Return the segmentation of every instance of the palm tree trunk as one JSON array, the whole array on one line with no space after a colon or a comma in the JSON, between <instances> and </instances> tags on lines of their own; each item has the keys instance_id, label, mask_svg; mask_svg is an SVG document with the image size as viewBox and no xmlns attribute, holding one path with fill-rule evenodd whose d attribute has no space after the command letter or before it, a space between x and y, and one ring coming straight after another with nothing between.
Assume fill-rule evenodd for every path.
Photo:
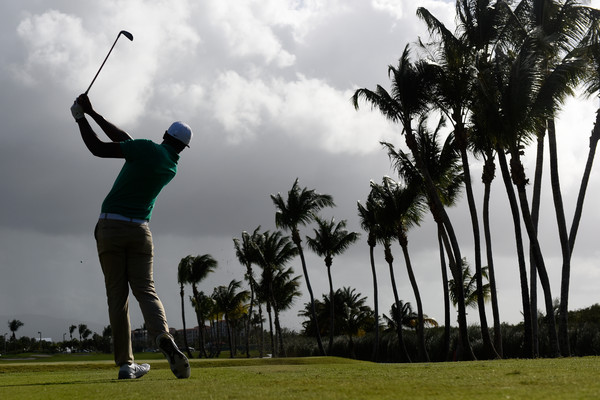
<instances>
[{"instance_id":1,"label":"palm tree trunk","mask_svg":"<svg viewBox=\"0 0 600 400\"><path fill-rule=\"evenodd\" d=\"M384 248L386 262L388 263L390 274L390 279L392 286L394 296L395 304L396 315L392 316L393 319L396 323L397 332L399 349L400 349L401 361L406 362L411 362L411 360L407 350L403 339L402 326L400 314L400 301L397 289L394 275L393 264L393 255L392 255L389 243L384 244L385 250Z\"/></svg>"},{"instance_id":2,"label":"palm tree trunk","mask_svg":"<svg viewBox=\"0 0 600 400\"><path fill-rule=\"evenodd\" d=\"M322 343L320 331L318 323L312 287L310 283L308 272L301 244L301 241L299 233L297 229L294 229L292 233L292 238L297 247L300 256L305 280L309 294L311 303L311 315L316 331L316 337L320 354L321 356L325 356L326 354Z\"/></svg>"},{"instance_id":3,"label":"palm tree trunk","mask_svg":"<svg viewBox=\"0 0 600 400\"><path fill-rule=\"evenodd\" d=\"M186 322L185 317L184 304L185 306L184 299L184 287L182 283L180 286L181 305L182 311L183 334L183 340L184 346L188 355L188 358L193 358L188 345L187 338Z\"/></svg>"},{"instance_id":4,"label":"palm tree trunk","mask_svg":"<svg viewBox=\"0 0 600 400\"><path fill-rule=\"evenodd\" d=\"M580 186L576 207L569 235L569 247L572 254L582 213L583 205L587 187L596 150L597 144L600 138L600 108L596 115L596 120L590 138L588 157Z\"/></svg>"},{"instance_id":5,"label":"palm tree trunk","mask_svg":"<svg viewBox=\"0 0 600 400\"><path fill-rule=\"evenodd\" d=\"M254 298L254 281L252 273L252 269L251 264L247 264L247 272L250 289L250 302L249 306L247 323L246 328L245 342L246 350L246 354L247 358L250 358L250 347L249 342L251 322L253 308Z\"/></svg>"},{"instance_id":6,"label":"palm tree trunk","mask_svg":"<svg viewBox=\"0 0 600 400\"><path fill-rule=\"evenodd\" d=\"M566 357L570 356L570 350L568 332L568 306L570 275L570 262L571 254L569 246L569 241L562 197L558 172L558 161L555 126L554 119L548 119L548 133L550 157L550 163L551 183L555 208L563 261L562 267L561 294L559 313L559 346L561 351L561 355Z\"/></svg>"},{"instance_id":7,"label":"palm tree trunk","mask_svg":"<svg viewBox=\"0 0 600 400\"><path fill-rule=\"evenodd\" d=\"M272 357L277 357L273 331L273 324L271 310L271 306L269 302L267 302L267 312L269 319L269 329L271 348L271 353Z\"/></svg>"},{"instance_id":8,"label":"palm tree trunk","mask_svg":"<svg viewBox=\"0 0 600 400\"><path fill-rule=\"evenodd\" d=\"M264 326L262 314L262 306L259 300L258 306L259 310L260 328L260 346L259 357L262 358L264 357L264 341L265 343L264 334Z\"/></svg>"},{"instance_id":9,"label":"palm tree trunk","mask_svg":"<svg viewBox=\"0 0 600 400\"><path fill-rule=\"evenodd\" d=\"M443 354L442 359L448 362L451 358L450 349L450 330L451 326L450 307L450 302L447 269L444 253L444 248L449 249L449 244L445 247L443 243L443 237L444 233L442 224L438 224L438 241L440 253L441 270L443 286L444 308L444 343L442 353ZM452 260L451 255L448 260Z\"/></svg>"},{"instance_id":10,"label":"palm tree trunk","mask_svg":"<svg viewBox=\"0 0 600 400\"><path fill-rule=\"evenodd\" d=\"M503 352L501 328L501 323L499 313L498 298L497 293L491 235L489 213L489 207L491 191L491 184L495 176L495 166L493 154L489 152L486 158L483 170L482 179L484 183L483 216L484 235L486 246L486 253L489 275L492 309L494 324L494 346L500 357L503 358Z\"/></svg>"},{"instance_id":11,"label":"palm tree trunk","mask_svg":"<svg viewBox=\"0 0 600 400\"><path fill-rule=\"evenodd\" d=\"M459 123L456 127L456 136L458 147L460 148L463 170L463 180L464 180L470 214L474 242L475 258L475 273L476 281L477 299L481 333L485 351L489 358L501 358L494 347L490 336L485 307L485 300L483 292L483 287L481 257L481 244L480 233L477 210L473 193L470 172L470 168L468 159L466 137L462 123Z\"/></svg>"},{"instance_id":12,"label":"palm tree trunk","mask_svg":"<svg viewBox=\"0 0 600 400\"><path fill-rule=\"evenodd\" d=\"M527 181L518 149L511 149L511 159L510 164L513 181L517 187L517 191L523 219L530 242L533 246L534 255L544 295L547 316L546 317L548 325L550 345L550 356L554 357L558 357L560 353L553 303L549 279L539 244L536 231L533 225L529 208L525 186Z\"/></svg>"},{"instance_id":13,"label":"palm tree trunk","mask_svg":"<svg viewBox=\"0 0 600 400\"><path fill-rule=\"evenodd\" d=\"M286 357L285 349L283 340L282 331L280 324L279 316L279 312L276 306L273 309L274 315L274 319L276 334L278 345L278 357Z\"/></svg>"},{"instance_id":14,"label":"palm tree trunk","mask_svg":"<svg viewBox=\"0 0 600 400\"><path fill-rule=\"evenodd\" d=\"M232 328L227 313L225 313L225 321L227 330L228 338L230 353L230 358L234 358L234 347L232 337Z\"/></svg>"},{"instance_id":15,"label":"palm tree trunk","mask_svg":"<svg viewBox=\"0 0 600 400\"><path fill-rule=\"evenodd\" d=\"M403 253L410 282L416 299L418 320L417 329L417 341L418 357L421 362L429 362L429 357L426 348L425 342L423 309L421 297L412 266L408 250L407 241L405 237L404 240L400 240L400 243Z\"/></svg>"},{"instance_id":16,"label":"palm tree trunk","mask_svg":"<svg viewBox=\"0 0 600 400\"><path fill-rule=\"evenodd\" d=\"M531 310L529 295L529 291L527 279L527 274L525 262L525 257L521 227L519 207L511 180L509 167L503 149L499 148L497 152L500 167L508 198L514 225L516 246L517 252L523 309L524 325L524 353L526 357L533 357L532 340L532 333Z\"/></svg>"},{"instance_id":17,"label":"palm tree trunk","mask_svg":"<svg viewBox=\"0 0 600 400\"><path fill-rule=\"evenodd\" d=\"M375 328L375 340L373 350L372 360L375 362L379 362L379 320L378 297L378 292L377 277L374 258L374 246L370 245L369 247L370 255L370 260L373 279L374 297Z\"/></svg>"},{"instance_id":18,"label":"palm tree trunk","mask_svg":"<svg viewBox=\"0 0 600 400\"><path fill-rule=\"evenodd\" d=\"M335 310L334 301L334 294L332 281L331 270L331 264L326 261L327 275L328 273L329 288L330 298L329 296L330 304L330 314L329 341L327 354L332 354L332 350L334 337L334 320L335 322L334 314Z\"/></svg>"},{"instance_id":19,"label":"palm tree trunk","mask_svg":"<svg viewBox=\"0 0 600 400\"><path fill-rule=\"evenodd\" d=\"M544 148L545 126L538 131L537 140L537 148L536 165L534 179L532 203L532 219L534 226L537 232L539 219L539 212L541 200L541 187L543 170ZM539 356L538 314L537 311L537 270L532 248L530 245L530 301L532 325L532 348L534 358Z\"/></svg>"},{"instance_id":20,"label":"palm tree trunk","mask_svg":"<svg viewBox=\"0 0 600 400\"><path fill-rule=\"evenodd\" d=\"M416 165L423 177L427 192L432 208L432 213L436 222L440 221L444 226L449 238L457 267L452 271L455 282L462 282L462 259L459 244L454 229L442 203L434 183L418 149L417 141L409 121L403 124L405 128L405 141L413 156ZM464 295L464 291L461 285L457 285L457 298L458 320L461 344L459 355L459 359L474 360L475 358L470 342L466 314L466 309Z\"/></svg>"}]
</instances>

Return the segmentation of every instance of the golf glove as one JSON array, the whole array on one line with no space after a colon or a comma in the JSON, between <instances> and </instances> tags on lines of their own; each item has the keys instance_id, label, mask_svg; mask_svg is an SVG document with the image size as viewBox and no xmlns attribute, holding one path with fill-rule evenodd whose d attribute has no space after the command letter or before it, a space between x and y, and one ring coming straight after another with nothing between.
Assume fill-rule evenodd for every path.
<instances>
[{"instance_id":1,"label":"golf glove","mask_svg":"<svg viewBox=\"0 0 600 400\"><path fill-rule=\"evenodd\" d=\"M85 117L84 112L82 106L80 105L75 101L71 107L71 112L76 121L80 119Z\"/></svg>"}]
</instances>

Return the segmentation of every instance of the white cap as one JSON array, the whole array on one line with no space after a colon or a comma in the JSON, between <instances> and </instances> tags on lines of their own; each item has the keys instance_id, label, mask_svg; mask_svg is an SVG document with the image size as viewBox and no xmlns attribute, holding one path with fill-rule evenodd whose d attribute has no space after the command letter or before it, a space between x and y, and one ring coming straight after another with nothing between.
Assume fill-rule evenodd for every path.
<instances>
[{"instance_id":1,"label":"white cap","mask_svg":"<svg viewBox=\"0 0 600 400\"><path fill-rule=\"evenodd\" d=\"M185 144L188 148L193 135L192 131L189 125L180 121L175 121L177 122L172 123L170 127L168 128L167 133L174 138Z\"/></svg>"}]
</instances>

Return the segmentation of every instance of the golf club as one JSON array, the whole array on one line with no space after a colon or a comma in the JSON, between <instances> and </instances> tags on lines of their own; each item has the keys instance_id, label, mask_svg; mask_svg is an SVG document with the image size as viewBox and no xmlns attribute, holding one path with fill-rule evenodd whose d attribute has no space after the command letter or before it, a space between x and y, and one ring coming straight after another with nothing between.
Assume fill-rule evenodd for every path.
<instances>
[{"instance_id":1,"label":"golf club","mask_svg":"<svg viewBox=\"0 0 600 400\"><path fill-rule=\"evenodd\" d=\"M107 60L109 56L117 42L120 36L123 35L129 39L131 41L133 41L133 35L129 32L122 30L121 30L118 35L108 53L106 57L102 63L99 69L89 86L85 92L86 96L87 95L91 87L95 81L97 77Z\"/></svg>"}]
</instances>

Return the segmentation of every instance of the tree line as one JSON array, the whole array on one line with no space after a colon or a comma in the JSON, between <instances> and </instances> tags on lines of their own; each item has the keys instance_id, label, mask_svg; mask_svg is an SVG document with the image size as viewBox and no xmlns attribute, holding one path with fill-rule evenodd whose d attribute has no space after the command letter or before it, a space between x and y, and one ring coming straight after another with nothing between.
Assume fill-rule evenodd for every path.
<instances>
[{"instance_id":1,"label":"tree line","mask_svg":"<svg viewBox=\"0 0 600 400\"><path fill-rule=\"evenodd\" d=\"M2 341L0 348L4 353L16 353L32 351L44 351L53 353L69 351L75 352L80 351L98 351L107 353L111 353L111 343L112 333L110 325L104 327L102 335L91 331L86 324L70 325L68 329L69 335L69 339L66 338L66 331L62 341L49 342L42 340L40 331L40 338L31 338L23 336L17 339L16 334L19 329L26 324L17 318L6 322L11 333L10 338L0 337ZM75 337L72 335L77 332Z\"/></svg>"}]
</instances>

